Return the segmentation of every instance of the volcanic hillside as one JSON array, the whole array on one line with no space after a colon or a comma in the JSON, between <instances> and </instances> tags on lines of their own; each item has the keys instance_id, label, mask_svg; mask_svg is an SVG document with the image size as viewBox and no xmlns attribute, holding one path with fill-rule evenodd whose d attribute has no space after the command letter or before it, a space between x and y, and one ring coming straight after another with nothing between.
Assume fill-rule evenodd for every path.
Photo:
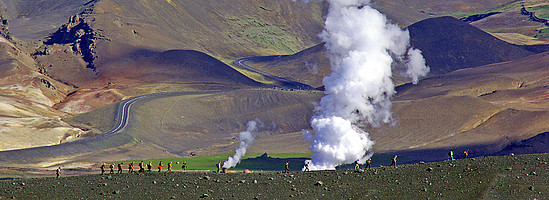
<instances>
[{"instance_id":1,"label":"volcanic hillside","mask_svg":"<svg viewBox=\"0 0 549 200\"><path fill-rule=\"evenodd\" d=\"M42 43L14 32L14 36L30 42L21 43L22 48L31 48L35 41L38 45L34 53L40 69L49 76L78 88L77 95L66 100L65 104L87 109L64 109L85 112L113 102L121 98L97 99L88 99L96 94L115 89L125 96L131 96L163 91L232 88L255 86L259 84L239 74L228 66L212 60L206 55L190 52L195 51L202 52L230 64L236 58L267 53L287 54L295 52L318 43L317 34L321 29L323 21L321 17L325 6L320 2L307 4L286 0L282 1L248 2L188 1L180 0L156 2L146 1L117 1L103 0L74 5L86 6L85 11L72 15L58 30L47 37ZM175 61L179 59L186 59L178 65L159 61ZM32 7L34 3L25 6Z\"/></svg>"},{"instance_id":2,"label":"volcanic hillside","mask_svg":"<svg viewBox=\"0 0 549 200\"><path fill-rule=\"evenodd\" d=\"M404 85L399 87L394 106L394 114L398 122L396 126L375 131L373 138L378 138L377 148L383 149L381 144L387 144L389 148L395 148L409 151L406 155L423 157L420 152L427 150L437 155L439 159L444 158L444 153L452 149L465 149L469 148L479 154L488 154L495 153L503 149L508 145L545 133L549 130L547 125L549 102L547 97L549 53L545 52L514 61L461 70L446 74L431 77L423 80L417 85ZM544 147L537 145L541 149L529 149L533 152L544 151Z\"/></svg>"},{"instance_id":3,"label":"volcanic hillside","mask_svg":"<svg viewBox=\"0 0 549 200\"><path fill-rule=\"evenodd\" d=\"M516 1L514 0L464 0L460 1L450 0L402 0L403 4L415 9L419 10L425 13L433 15L449 15L457 13L472 13L484 11L490 9Z\"/></svg>"},{"instance_id":4,"label":"volcanic hillside","mask_svg":"<svg viewBox=\"0 0 549 200\"><path fill-rule=\"evenodd\" d=\"M395 152L419 159L441 160L449 149L470 148L480 154L489 154L497 152L509 145L545 132L549 129L546 125L547 115L546 83L547 77L547 53L537 54L525 50L521 47L504 42L472 26L453 18L445 17L425 20L411 26L412 40L415 45L428 47L422 50L434 74L422 81L417 85L405 84L398 87L394 105L395 125L372 130L372 139L376 141L375 149L379 152ZM321 77L308 82L313 77L310 66L318 65L318 71L327 70L329 62L325 56L325 49L318 46L291 56L273 57L268 61L252 63L256 67L274 74L287 75L298 69L309 73L299 79L312 85L321 84ZM464 66L463 62L470 63L472 68L457 69ZM399 70L395 70L395 81L403 81L398 78ZM437 36L437 41L422 35ZM537 152L544 148L532 151ZM491 58L491 62L485 62ZM495 64L479 66L491 63ZM512 56L515 60L511 61Z\"/></svg>"},{"instance_id":5,"label":"volcanic hillside","mask_svg":"<svg viewBox=\"0 0 549 200\"><path fill-rule=\"evenodd\" d=\"M407 28L410 32L412 46L421 50L430 69L429 75L442 74L460 69L480 66L489 64L514 60L537 53L539 47L542 51L546 46L518 46L503 41L469 24L457 19L450 17L441 17L428 19L415 23ZM329 62L324 45L320 44L298 53L290 56L273 57L251 60L251 65L267 72L293 80L297 80L315 87L321 87L324 76L330 73ZM394 69L394 78L397 84L408 82L401 77L402 72L398 69Z\"/></svg>"},{"instance_id":6,"label":"volcanic hillside","mask_svg":"<svg viewBox=\"0 0 549 200\"><path fill-rule=\"evenodd\" d=\"M474 67L489 64L514 60L534 54L528 51L500 40L483 31L468 24L452 17L441 17L437 18L427 19L407 27L410 33L412 46L421 50L423 55L426 59L427 65L431 67L430 74L440 74L450 72L458 69Z\"/></svg>"},{"instance_id":7,"label":"volcanic hillside","mask_svg":"<svg viewBox=\"0 0 549 200\"><path fill-rule=\"evenodd\" d=\"M307 144L301 141L301 129L310 129L308 122L313 112L313 103L323 94L315 91L289 91L253 88L278 85L253 77L253 73L226 65L239 58L262 55L293 55L250 64L267 72L320 88L322 77L328 73L329 64L323 46L317 36L323 26L323 17L327 10L325 2L232 0L225 1L207 0L201 1L179 0L155 1L146 0L38 1L9 0L1 3L1 33L14 44L2 43L2 70L7 75L2 80L3 116L0 121L6 149L57 144L85 134L91 129L95 131L107 130L115 117L116 105L105 106L136 95L170 91L216 90L205 93L148 99L134 105L129 127L123 133L111 138L84 143L91 151L67 157L55 156L56 151L70 152L53 147L47 153L35 148L25 152L32 155L47 154L55 158L38 164L43 167L72 162L88 164L92 161L139 158L203 155L233 150L237 134L248 120L261 117L270 127L258 141L277 141L279 149L298 152L307 151ZM510 1L454 1L439 1L434 7L427 7L435 1L413 1L380 0L373 4L402 26L415 23L408 27L415 47L422 50L433 73L418 85L409 85L394 71L399 93L394 99L395 125L370 130L372 139L377 140L375 152L398 153L412 158L438 160L450 149L471 148L471 152L481 155L496 153L509 145L548 131L546 87L548 59L547 53L538 54L501 41L464 22L448 17L421 20L441 13L460 12L479 12L499 6ZM527 9L543 9L542 1L527 0ZM71 118L74 128L59 120L69 114L85 113ZM28 136L28 132L44 132L56 130L46 138ZM526 16L517 13L519 19L531 24ZM14 160L24 160L13 154L7 156ZM27 160L36 163L42 160ZM485 27L472 22L477 27Z\"/></svg>"},{"instance_id":8,"label":"volcanic hillside","mask_svg":"<svg viewBox=\"0 0 549 200\"><path fill-rule=\"evenodd\" d=\"M549 9L548 11L549 2L542 0L528 0L526 1L516 1L503 6L470 15L475 19L470 21L470 23L475 26L491 33L507 41L518 44L548 44L549 32L549 27L547 21L549 18Z\"/></svg>"},{"instance_id":9,"label":"volcanic hillside","mask_svg":"<svg viewBox=\"0 0 549 200\"><path fill-rule=\"evenodd\" d=\"M0 15L2 19L8 20L10 27L10 32L20 39L42 39L50 34L54 32L72 16L90 8L96 0L58 0L54 1L48 0L19 0L15 1L11 0L2 0L0 3Z\"/></svg>"},{"instance_id":10,"label":"volcanic hillside","mask_svg":"<svg viewBox=\"0 0 549 200\"><path fill-rule=\"evenodd\" d=\"M296 52L318 42L316 35L321 29L323 4L319 3L303 4L291 1L241 2L219 1L188 1L180 0L156 2L144 1L116 1L105 0L96 2L85 12L72 16L67 24L63 25L36 53L38 62L54 77L82 88L92 88L103 87L108 84L116 84L118 88L133 87L143 81L140 74L130 73L137 69L152 68L161 68L166 66L156 66L151 52L164 52L170 50L193 50L203 52L216 58L231 63L233 59L267 52L284 54ZM147 82L178 84L183 87L189 87L182 83L171 80L164 81L163 77L151 77ZM82 71L78 74L71 74L70 71ZM133 59L141 62L132 63ZM247 81L240 81L242 85ZM216 79L209 81L215 83Z\"/></svg>"},{"instance_id":11,"label":"volcanic hillside","mask_svg":"<svg viewBox=\"0 0 549 200\"><path fill-rule=\"evenodd\" d=\"M59 143L93 130L97 132L99 128L86 126L73 127L58 120L68 114L77 114L91 111L136 95L170 91L249 88L263 85L243 75L225 63L232 63L235 59L252 55L278 53L282 54L293 53L318 43L317 34L321 30L323 22L322 15L326 8L322 2L305 3L288 0L272 1L188 1L184 0L156 1L112 1L108 0L78 1L55 1L51 0L35 1L5 0L0 3L1 34L9 39L13 45L3 49L8 56L2 68L14 68L10 63L15 54L29 72L13 73L14 77L32 73L36 78L32 87L56 88L55 93L44 89L37 96L35 90L20 89L19 82L25 87L32 83L26 79L16 80L7 78L3 79L17 96L7 92L2 95L21 99L17 101L10 99L3 111L5 116L30 116L34 118L2 118L5 145L2 149L49 145ZM46 138L20 135L28 132L48 133ZM44 124L39 117L46 117L50 122ZM37 99L38 103L25 103ZM37 114L20 114L29 112Z\"/></svg>"},{"instance_id":12,"label":"volcanic hillside","mask_svg":"<svg viewBox=\"0 0 549 200\"><path fill-rule=\"evenodd\" d=\"M60 116L64 116L65 114L50 107L64 99L71 89L71 88L48 77L39 73L34 60L26 54L18 49L10 42L0 36L0 145L0 150L24 148L35 146L57 144L62 142L71 141L75 138L86 133L85 131L75 128L60 120Z\"/></svg>"}]
</instances>

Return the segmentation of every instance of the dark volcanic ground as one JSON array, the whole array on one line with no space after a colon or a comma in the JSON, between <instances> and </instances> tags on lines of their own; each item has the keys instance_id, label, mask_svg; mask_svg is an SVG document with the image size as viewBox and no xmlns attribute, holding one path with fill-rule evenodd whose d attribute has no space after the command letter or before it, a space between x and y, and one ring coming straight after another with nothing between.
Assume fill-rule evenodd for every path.
<instances>
[{"instance_id":1,"label":"dark volcanic ground","mask_svg":"<svg viewBox=\"0 0 549 200\"><path fill-rule=\"evenodd\" d=\"M234 173L220 174L205 172L165 172L161 173L155 172L140 174L87 175L56 178L42 178L7 180L0 181L0 199L180 199L289 199L293 198L304 199L452 199L545 199L549 191L549 183L548 168L549 154L535 154L533 155L487 157L430 163L403 165L396 167L378 167L359 172L348 170L305 172L292 172L288 174L277 172Z\"/></svg>"}]
</instances>

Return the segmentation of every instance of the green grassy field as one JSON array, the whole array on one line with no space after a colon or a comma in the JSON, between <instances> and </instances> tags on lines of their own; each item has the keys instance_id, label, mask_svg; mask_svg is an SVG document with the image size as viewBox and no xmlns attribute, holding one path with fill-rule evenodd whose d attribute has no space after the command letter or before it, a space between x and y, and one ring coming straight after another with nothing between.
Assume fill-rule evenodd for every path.
<instances>
[{"instance_id":1,"label":"green grassy field","mask_svg":"<svg viewBox=\"0 0 549 200\"><path fill-rule=\"evenodd\" d=\"M301 171L303 165L303 161L311 157L313 153L280 153L268 154L268 158L262 157L263 153L248 153L237 166L230 169L233 170L240 171L246 169L254 171L282 171L284 168L285 161L290 161L290 171ZM143 160L145 165L150 161L153 165L153 170L157 170L157 166L161 160L164 166L163 170L167 170L167 164L172 161L173 167L172 171L181 171L182 162L186 161L187 165L187 170L201 170L216 171L216 162L221 162L222 165L224 161L226 161L229 156L233 156L234 153L223 153L203 157L181 158L168 158ZM377 166L389 166L393 155L385 154L375 154L372 158L372 167ZM125 171L128 163L133 162L135 163L136 169L140 160L126 160L122 161L117 161L116 163L120 162L125 163ZM398 163L407 163L412 159L400 156L398 159ZM350 164L338 167L338 169L350 169L354 167L354 165Z\"/></svg>"},{"instance_id":2,"label":"green grassy field","mask_svg":"<svg viewBox=\"0 0 549 200\"><path fill-rule=\"evenodd\" d=\"M227 160L229 156L233 156L234 153L224 153L201 157L181 158L171 158L155 159L143 160L145 164L151 161L154 167L153 170L158 168L155 168L161 160L164 166L163 170L166 170L167 163L172 162L173 166L173 170L177 170L180 171L183 162L186 161L187 165L187 170L216 170L216 162L221 162L222 163ZM280 153L276 154L269 154L270 157L283 159L294 158L308 158L313 154L295 153ZM253 163L255 164L238 165L234 168L239 170L242 169L261 169L264 163ZM243 157L243 162L247 163L246 159L259 157L263 154L259 153L250 153ZM127 163L134 162L136 167L141 160L127 160L123 161L117 161L116 163L120 162Z\"/></svg>"}]
</instances>

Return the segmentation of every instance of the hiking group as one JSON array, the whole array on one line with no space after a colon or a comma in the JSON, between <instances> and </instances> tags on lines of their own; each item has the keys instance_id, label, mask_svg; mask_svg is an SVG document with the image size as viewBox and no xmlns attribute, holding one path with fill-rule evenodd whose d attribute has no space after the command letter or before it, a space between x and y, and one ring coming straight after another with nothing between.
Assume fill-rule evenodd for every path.
<instances>
[{"instance_id":1,"label":"hiking group","mask_svg":"<svg viewBox=\"0 0 549 200\"><path fill-rule=\"evenodd\" d=\"M125 164L121 162L119 163L113 163L108 166L110 170L109 174L114 174L114 169L116 165L117 170L117 174L123 173L123 164ZM286 161L284 167L283 173L290 173L290 161ZM134 170L134 162L130 162L128 165L128 173L136 173ZM391 159L391 164L388 166L394 166L396 169L397 161L397 155L394 155ZM145 165L142 160L138 165L139 169L139 173L145 172ZM215 164L217 173L222 173L222 166L221 161ZM371 168L371 158L368 158L365 162L364 170ZM303 168L303 171L310 171L310 161L306 161ZM448 160L454 160L454 153L452 149L448 153ZM158 172L162 172L164 166L161 160L157 166ZM151 172L153 165L150 160L147 165L146 163L147 172ZM359 160L354 162L354 170L361 170L360 167ZM187 164L184 160L181 165L182 172L186 172L187 168ZM172 161L166 165L167 169L167 172L171 172L173 167ZM468 158L469 154L469 149L463 150L463 159ZM101 175L105 174L106 163L103 163L100 167L101 171ZM59 167L56 171L57 177L59 177L61 169ZM179 165L179 162L175 163Z\"/></svg>"},{"instance_id":2,"label":"hiking group","mask_svg":"<svg viewBox=\"0 0 549 200\"><path fill-rule=\"evenodd\" d=\"M114 168L116 165L117 169L117 174L122 174L123 172L123 164L125 164L121 162L119 163L113 163L109 165L110 170L109 174L114 174ZM143 161L141 161L138 165L139 169L138 172L141 173L145 172L145 165ZM128 165L128 173L136 173L134 170L134 162L130 162ZM101 175L105 174L105 169L107 165L106 163L102 163L100 167L101 173ZM151 172L153 165L151 161L150 160L146 166L147 170L147 172ZM160 161L157 167L158 168L158 172L161 172L164 166L162 162L163 161ZM167 165L167 172L171 172L173 166L171 161ZM182 165L182 171L186 171L187 167L186 162L185 160Z\"/></svg>"}]
</instances>

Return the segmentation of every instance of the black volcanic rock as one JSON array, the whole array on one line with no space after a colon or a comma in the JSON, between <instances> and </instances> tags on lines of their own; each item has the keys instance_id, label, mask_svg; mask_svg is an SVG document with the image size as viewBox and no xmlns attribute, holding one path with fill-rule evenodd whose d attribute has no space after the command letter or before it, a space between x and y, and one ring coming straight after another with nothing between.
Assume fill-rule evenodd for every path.
<instances>
[{"instance_id":1,"label":"black volcanic rock","mask_svg":"<svg viewBox=\"0 0 549 200\"><path fill-rule=\"evenodd\" d=\"M465 68L470 68L495 63L509 61L535 54L531 52L512 44L503 41L467 23L452 17L441 17L427 19L416 23L408 27L411 38L411 44L422 51L427 63L431 69L430 75L441 74Z\"/></svg>"}]
</instances>

